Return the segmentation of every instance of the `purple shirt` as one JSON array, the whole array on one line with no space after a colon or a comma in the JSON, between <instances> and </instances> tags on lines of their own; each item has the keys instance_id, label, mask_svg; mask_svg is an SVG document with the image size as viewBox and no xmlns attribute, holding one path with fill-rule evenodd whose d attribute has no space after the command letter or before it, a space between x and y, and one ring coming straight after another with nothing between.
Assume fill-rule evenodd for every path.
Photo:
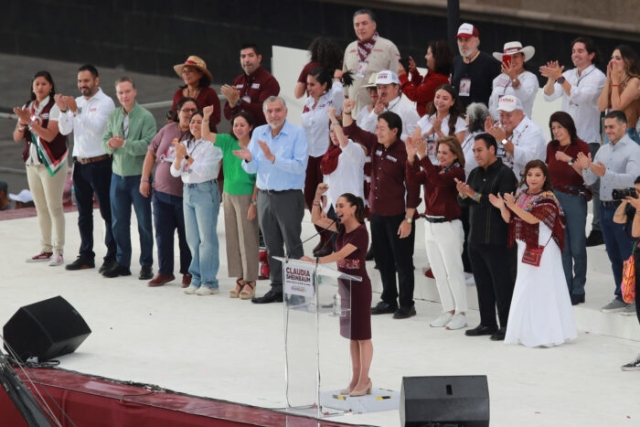
<instances>
[{"instance_id":1,"label":"purple shirt","mask_svg":"<svg viewBox=\"0 0 640 427\"><path fill-rule=\"evenodd\" d=\"M182 140L183 131L181 131L177 123L170 123L163 127L154 138L148 147L149 151L155 153L156 157L156 168L153 183L153 188L157 191L179 197L183 197L183 183L180 177L173 177L170 172L171 163L175 160L175 151L172 142L174 138Z\"/></svg>"}]
</instances>

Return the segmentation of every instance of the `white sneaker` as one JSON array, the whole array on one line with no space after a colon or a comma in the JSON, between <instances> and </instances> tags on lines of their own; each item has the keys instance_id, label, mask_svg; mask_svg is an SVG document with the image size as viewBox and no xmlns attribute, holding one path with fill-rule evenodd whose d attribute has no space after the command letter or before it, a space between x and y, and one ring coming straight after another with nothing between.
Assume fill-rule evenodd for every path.
<instances>
[{"instance_id":1,"label":"white sneaker","mask_svg":"<svg viewBox=\"0 0 640 427\"><path fill-rule=\"evenodd\" d=\"M430 323L431 328L432 327L444 327L449 323L453 316L452 314L448 312L444 312L436 319Z\"/></svg>"},{"instance_id":2,"label":"white sneaker","mask_svg":"<svg viewBox=\"0 0 640 427\"><path fill-rule=\"evenodd\" d=\"M465 314L460 313L456 313L449 322L446 326L447 331L448 330L455 330L463 328L467 326L467 320Z\"/></svg>"},{"instance_id":3,"label":"white sneaker","mask_svg":"<svg viewBox=\"0 0 640 427\"><path fill-rule=\"evenodd\" d=\"M220 290L204 286L200 286L195 293L196 295L203 296L218 294Z\"/></svg>"},{"instance_id":4,"label":"white sneaker","mask_svg":"<svg viewBox=\"0 0 640 427\"><path fill-rule=\"evenodd\" d=\"M199 287L193 286L195 285L190 285L190 286L184 289L184 293L190 295L195 294Z\"/></svg>"},{"instance_id":5,"label":"white sneaker","mask_svg":"<svg viewBox=\"0 0 640 427\"><path fill-rule=\"evenodd\" d=\"M51 266L58 266L63 264L64 263L63 256L59 254L54 254L50 257L48 265Z\"/></svg>"},{"instance_id":6,"label":"white sneaker","mask_svg":"<svg viewBox=\"0 0 640 427\"><path fill-rule=\"evenodd\" d=\"M474 277L472 273L466 273L466 272L464 273L465 277L465 281L467 286L475 286L475 281Z\"/></svg>"}]
</instances>

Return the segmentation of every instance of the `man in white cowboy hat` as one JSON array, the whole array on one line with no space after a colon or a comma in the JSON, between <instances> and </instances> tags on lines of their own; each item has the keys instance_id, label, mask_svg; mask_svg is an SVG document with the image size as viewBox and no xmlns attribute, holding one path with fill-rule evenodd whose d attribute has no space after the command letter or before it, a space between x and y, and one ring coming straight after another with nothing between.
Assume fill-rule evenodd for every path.
<instances>
[{"instance_id":1,"label":"man in white cowboy hat","mask_svg":"<svg viewBox=\"0 0 640 427\"><path fill-rule=\"evenodd\" d=\"M502 96L509 95L514 95L522 102L524 114L531 119L533 105L539 86L537 78L532 72L528 71L524 68L524 64L532 58L535 52L535 48L531 46L523 47L521 43L517 41L513 41L504 44L503 52L494 52L493 57L500 62L502 73L494 79L492 85L493 89L489 102L489 109L493 118L498 120L500 115L497 109L499 100Z\"/></svg>"},{"instance_id":2,"label":"man in white cowboy hat","mask_svg":"<svg viewBox=\"0 0 640 427\"><path fill-rule=\"evenodd\" d=\"M279 84L273 75L261 67L262 56L257 45L250 43L242 46L240 52L240 62L243 69L244 73L235 78L232 85L222 85L221 92L227 99L224 109L224 115L227 120L231 120L236 114L243 110L249 112L253 115L256 127L267 123L263 110L263 104L266 99L270 97L279 95L280 89Z\"/></svg>"},{"instance_id":3,"label":"man in white cowboy hat","mask_svg":"<svg viewBox=\"0 0 640 427\"><path fill-rule=\"evenodd\" d=\"M343 71L352 71L354 78L354 83L348 88L347 97L356 100L356 105L352 112L357 116L360 110L369 103L369 97L363 85L368 82L371 75L385 69L396 69L400 55L398 50L394 43L387 39L380 37L376 31L377 27L375 15L370 9L358 9L353 16L354 29L357 39L348 45L345 51L343 63Z\"/></svg>"},{"instance_id":4,"label":"man in white cowboy hat","mask_svg":"<svg viewBox=\"0 0 640 427\"><path fill-rule=\"evenodd\" d=\"M491 56L478 50L480 42L478 29L474 25L467 23L463 23L459 28L456 38L460 54L460 56L455 57L452 66L452 85L458 92L460 101L465 107L474 102L479 102L487 105L492 91L492 83L494 78L500 74L500 65L494 61Z\"/></svg>"},{"instance_id":5,"label":"man in white cowboy hat","mask_svg":"<svg viewBox=\"0 0 640 427\"><path fill-rule=\"evenodd\" d=\"M571 115L575 124L578 137L589 144L591 155L593 159L601 145L600 122L600 112L597 105L598 98L603 89L606 79L605 74L597 68L600 58L597 47L592 39L585 37L579 37L572 41L572 51L571 58L575 68L563 72L565 67L559 65L558 61L551 61L540 67L540 74L548 79L544 87L544 99L549 102L562 97L562 105L561 110ZM592 228L587 240L587 247L601 245L604 241L600 227L600 212L599 181L596 181L590 188L593 194L593 213Z\"/></svg>"},{"instance_id":6,"label":"man in white cowboy hat","mask_svg":"<svg viewBox=\"0 0 640 427\"><path fill-rule=\"evenodd\" d=\"M361 128L369 132L374 133L377 125L379 115L386 111L391 111L399 115L402 120L402 133L400 137L403 141L414 132L420 118L417 113L415 107L401 98L400 82L396 73L389 70L383 70L377 73L375 82L377 87L378 100L369 114L363 121Z\"/></svg>"},{"instance_id":7,"label":"man in white cowboy hat","mask_svg":"<svg viewBox=\"0 0 640 427\"><path fill-rule=\"evenodd\" d=\"M524 114L522 102L515 95L505 95L498 102L498 109L501 121L491 126L485 126L485 131L491 134L498 141L498 149L496 154L506 166L511 168L519 182L522 178L521 174L528 162L535 159L546 161L546 142L544 134L541 128Z\"/></svg>"}]
</instances>

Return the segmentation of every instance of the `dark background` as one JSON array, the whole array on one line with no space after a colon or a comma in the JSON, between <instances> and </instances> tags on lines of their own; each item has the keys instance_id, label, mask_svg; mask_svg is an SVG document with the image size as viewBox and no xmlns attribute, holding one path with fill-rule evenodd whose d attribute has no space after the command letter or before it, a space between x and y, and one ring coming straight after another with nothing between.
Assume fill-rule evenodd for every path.
<instances>
[{"instance_id":1,"label":"dark background","mask_svg":"<svg viewBox=\"0 0 640 427\"><path fill-rule=\"evenodd\" d=\"M196 54L204 58L217 84L229 82L242 71L239 66L239 46L246 42L256 42L263 48L263 64L268 70L272 44L306 49L311 40L318 35L332 36L343 46L355 39L352 23L352 14L359 6L319 1L281 0L277 1L145 0L119 0L88 2L84 0L53 1L49 0L34 0L27 2L12 1L4 5L4 12L0 17L0 52L93 64L99 66L166 76L174 75L172 65L183 62L189 54ZM530 71L537 72L539 65L548 60L557 59L570 68L570 42L575 36L588 34L588 29L579 33L561 31L542 24L501 17L463 15L462 21L469 20L480 28L481 49L488 52L501 51L505 42L516 40L536 48L536 55L527 65ZM379 34L395 42L403 56L412 55L420 66L424 66L424 56L428 40L446 38L447 22L445 13L416 7L411 11L406 5L404 10L383 10L376 7ZM620 40L594 37L607 58ZM637 50L640 46L630 43Z\"/></svg>"}]
</instances>

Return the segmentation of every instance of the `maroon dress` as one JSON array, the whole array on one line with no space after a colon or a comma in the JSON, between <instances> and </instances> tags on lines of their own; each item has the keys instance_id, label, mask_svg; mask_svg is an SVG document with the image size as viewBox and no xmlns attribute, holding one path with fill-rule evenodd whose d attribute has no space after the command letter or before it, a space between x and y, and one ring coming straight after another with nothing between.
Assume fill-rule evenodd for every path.
<instances>
[{"instance_id":1,"label":"maroon dress","mask_svg":"<svg viewBox=\"0 0 640 427\"><path fill-rule=\"evenodd\" d=\"M343 315L340 320L340 332L343 337L354 340L366 340L371 339L371 310L372 292L371 283L366 268L366 253L369 246L369 238L366 226L362 224L350 233L346 232L344 226L338 224L338 232L336 242L336 253L349 243L358 248L343 260L338 261L338 271L347 274L362 277L362 282L343 280L339 280L339 292L343 309L349 309L349 288L351 292L351 309L348 315Z\"/></svg>"}]
</instances>

